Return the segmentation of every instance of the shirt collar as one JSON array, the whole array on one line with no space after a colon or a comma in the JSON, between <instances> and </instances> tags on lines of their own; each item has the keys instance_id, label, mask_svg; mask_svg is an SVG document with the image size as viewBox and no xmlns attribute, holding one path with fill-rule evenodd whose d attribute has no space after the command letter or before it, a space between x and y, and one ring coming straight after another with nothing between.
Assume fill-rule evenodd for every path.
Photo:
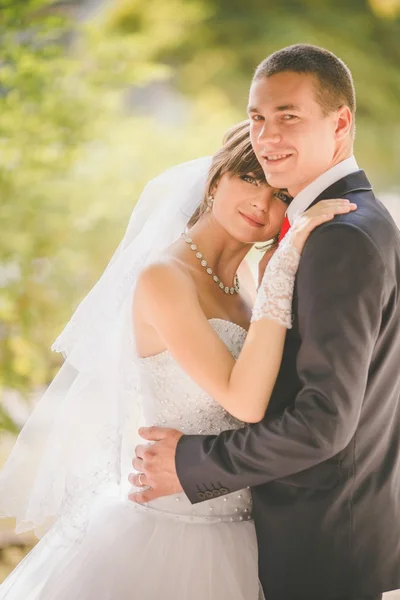
<instances>
[{"instance_id":1,"label":"shirt collar","mask_svg":"<svg viewBox=\"0 0 400 600\"><path fill-rule=\"evenodd\" d=\"M323 173L297 194L291 202L287 210L287 216L291 226L297 216L305 211L319 195L322 192L335 182L354 172L359 170L355 157L351 156L332 167Z\"/></svg>"}]
</instances>

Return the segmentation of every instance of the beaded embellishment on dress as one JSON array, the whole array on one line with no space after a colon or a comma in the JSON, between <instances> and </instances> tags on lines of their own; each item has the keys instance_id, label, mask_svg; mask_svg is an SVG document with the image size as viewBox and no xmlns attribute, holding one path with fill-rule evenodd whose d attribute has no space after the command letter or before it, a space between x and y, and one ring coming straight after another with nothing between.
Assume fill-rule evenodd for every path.
<instances>
[{"instance_id":1,"label":"beaded embellishment on dress","mask_svg":"<svg viewBox=\"0 0 400 600\"><path fill-rule=\"evenodd\" d=\"M142 393L144 397L144 415L146 424L175 428L186 434L217 434L224 430L237 429L245 425L227 412L224 408L206 393L180 366L167 350L155 355L140 359L140 377L143 388ZM139 505L138 510L159 511L165 516L179 520L202 524L206 523L243 521L251 519L251 494L249 488L227 495L213 498L193 506L184 493L157 499L145 507ZM235 323L221 319L215 318L208 321L235 358L237 358L245 340L247 331Z\"/></svg>"}]
</instances>

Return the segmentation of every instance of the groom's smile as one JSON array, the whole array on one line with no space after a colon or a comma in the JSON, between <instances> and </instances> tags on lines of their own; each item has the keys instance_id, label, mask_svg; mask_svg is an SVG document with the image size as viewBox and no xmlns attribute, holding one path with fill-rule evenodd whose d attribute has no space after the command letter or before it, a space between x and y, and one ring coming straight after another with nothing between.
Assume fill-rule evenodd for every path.
<instances>
[{"instance_id":1,"label":"groom's smile","mask_svg":"<svg viewBox=\"0 0 400 600\"><path fill-rule=\"evenodd\" d=\"M261 153L262 162L261 162L266 170L272 169L283 164L287 162L287 159L291 157L293 153L279 154L274 154L266 150Z\"/></svg>"}]
</instances>

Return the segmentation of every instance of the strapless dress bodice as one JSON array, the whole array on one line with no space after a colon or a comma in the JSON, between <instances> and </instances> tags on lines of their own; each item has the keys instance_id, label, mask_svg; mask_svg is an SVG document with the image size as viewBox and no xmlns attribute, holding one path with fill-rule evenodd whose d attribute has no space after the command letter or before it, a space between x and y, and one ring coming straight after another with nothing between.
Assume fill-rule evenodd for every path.
<instances>
[{"instance_id":1,"label":"strapless dress bodice","mask_svg":"<svg viewBox=\"0 0 400 600\"><path fill-rule=\"evenodd\" d=\"M143 408L145 424L176 428L186 434L217 434L222 431L241 428L245 424L231 415L189 376L179 365L168 350L139 360L141 387L144 400ZM241 521L251 519L251 494L249 488L230 494L220 493L224 489L222 484L212 490L202 490L209 499L193 506L184 493L163 497L149 503L146 508L155 512L161 511L164 516L195 523L230 521ZM208 321L236 359L239 354L247 334L246 330L235 323L221 319L215 318Z\"/></svg>"},{"instance_id":2,"label":"strapless dress bodice","mask_svg":"<svg viewBox=\"0 0 400 600\"><path fill-rule=\"evenodd\" d=\"M140 379L145 400L143 409L146 424L156 425L175 428L186 434L216 434L224 430L240 428L244 424L231 415L193 380L179 365L168 350L155 355L140 359ZM247 333L245 329L235 323L220 319L209 319L210 324L236 359L242 347Z\"/></svg>"}]
</instances>

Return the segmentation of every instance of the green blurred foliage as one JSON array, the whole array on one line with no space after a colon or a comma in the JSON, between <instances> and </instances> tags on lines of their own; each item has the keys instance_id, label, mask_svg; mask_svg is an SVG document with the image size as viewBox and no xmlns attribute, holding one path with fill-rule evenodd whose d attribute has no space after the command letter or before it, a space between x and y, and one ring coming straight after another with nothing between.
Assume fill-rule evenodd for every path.
<instances>
[{"instance_id":1,"label":"green blurred foliage","mask_svg":"<svg viewBox=\"0 0 400 600\"><path fill-rule=\"evenodd\" d=\"M48 283L51 276L47 257L54 255L59 239L68 223L65 209L50 192L54 182L70 168L77 156L76 149L85 136L85 112L88 102L73 90L69 76L72 64L60 46L60 39L68 30L68 24L56 16L45 17L38 24L33 14L47 3L37 1L17 2L2 8L0 23L0 36L2 48L0 74L0 191L1 195L0 214L1 239L0 246L0 262L2 277L0 292L0 389L11 388L25 391L49 378L48 358L43 360L44 349L47 344L45 319L51 327L54 316L54 293ZM3 409L0 413L0 425L9 429L12 425Z\"/></svg>"},{"instance_id":2,"label":"green blurred foliage","mask_svg":"<svg viewBox=\"0 0 400 600\"><path fill-rule=\"evenodd\" d=\"M226 128L244 117L249 83L256 64L275 48L301 41L323 45L340 55L352 68L358 93L357 157L380 189L399 184L400 126L398 111L400 96L400 24L397 0L314 0L273 2L262 0L115 0L84 23L76 18L79 2L43 0L0 0L0 225L2 233L0 240L0 428L12 430L16 427L1 404L1 394L11 388L25 395L49 382L60 362L48 349L79 300L99 276L122 235L130 213L146 181L171 164L215 151Z\"/></svg>"}]
</instances>

